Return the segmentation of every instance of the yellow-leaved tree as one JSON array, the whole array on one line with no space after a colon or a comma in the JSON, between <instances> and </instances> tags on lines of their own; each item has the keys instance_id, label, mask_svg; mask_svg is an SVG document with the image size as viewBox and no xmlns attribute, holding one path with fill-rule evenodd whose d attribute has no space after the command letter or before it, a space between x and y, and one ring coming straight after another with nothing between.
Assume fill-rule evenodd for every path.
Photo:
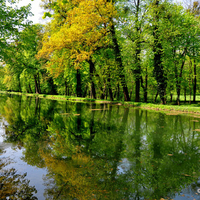
<instances>
[{"instance_id":1,"label":"yellow-leaved tree","mask_svg":"<svg viewBox=\"0 0 200 200\"><path fill-rule=\"evenodd\" d=\"M73 58L77 66L81 62L90 59L90 56L99 48L104 47L110 43L109 31L112 24L112 20L111 19L117 15L116 11L112 3L105 0L73 0L69 3L65 3L61 0L58 0L54 6L55 12L53 20L51 21L50 30L50 36L48 32L45 36L43 42L43 46L42 50L38 54L39 57L47 57L51 56L53 52L58 51L65 49L70 50L65 52L70 56L72 60ZM63 18L62 23L57 23L61 16ZM58 7L62 10L63 11L58 11ZM65 57L66 53L62 56Z\"/></svg>"},{"instance_id":2,"label":"yellow-leaved tree","mask_svg":"<svg viewBox=\"0 0 200 200\"><path fill-rule=\"evenodd\" d=\"M48 30L43 39L43 46L36 57L48 59L46 66L50 73L54 70L51 69L56 67L56 71L62 73L65 69L64 64L70 60L72 60L71 64L78 70L81 68L81 64L85 61L89 63L91 83L91 90L94 98L96 98L93 80L93 76L95 69L94 63L92 60L92 56L97 50L111 46L115 52L117 71L123 71L123 66L119 53L120 53L118 44L116 38L115 29L113 19L117 19L117 13L113 1L101 0L73 0L71 1L60 0L49 3L45 3L44 7L52 9L54 13L51 14L53 18L48 27ZM125 100L129 100L128 92L124 75L119 73L122 85L126 90ZM51 13L46 14L47 16ZM54 71L55 76L55 70Z\"/></svg>"}]
</instances>

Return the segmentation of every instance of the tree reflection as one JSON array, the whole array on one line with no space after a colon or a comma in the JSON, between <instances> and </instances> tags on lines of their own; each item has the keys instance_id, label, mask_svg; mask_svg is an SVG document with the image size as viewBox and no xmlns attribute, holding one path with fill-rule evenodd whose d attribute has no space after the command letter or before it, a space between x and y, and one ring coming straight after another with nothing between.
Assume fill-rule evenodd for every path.
<instances>
[{"instance_id":1,"label":"tree reflection","mask_svg":"<svg viewBox=\"0 0 200 200\"><path fill-rule=\"evenodd\" d=\"M1 159L0 161L0 199L9 199L26 200L24 199L31 200L37 200L37 197L34 196L34 193L38 192L37 191L34 186L29 186L29 180L25 179L26 175L26 173L25 173L22 175L18 174L16 170L13 168L9 169L5 169L6 163L4 163Z\"/></svg>"},{"instance_id":2,"label":"tree reflection","mask_svg":"<svg viewBox=\"0 0 200 200\"><path fill-rule=\"evenodd\" d=\"M111 150L107 144L98 144L101 145L106 145L102 148L108 148L108 152L104 150L104 155L94 151L97 141L94 140L99 136L95 134L102 134L106 135L107 127L102 126L102 124L94 125L96 116L99 119L103 113L104 118L111 113L108 110L107 114L95 109L94 104L86 114L91 116L90 118L82 116L81 123L79 123L79 130L76 125L72 128L69 123L77 121L77 115L69 116L62 120L59 116L55 123L52 123L49 129L53 134L51 145L50 146L52 147L42 152L42 156L49 171L49 173L46 179L46 184L47 188L45 194L47 199L65 199L67 195L68 199L81 199L118 199L119 197L117 191L125 185L118 181L117 174L118 163L120 162L122 156L121 155L124 149L123 141L123 137L128 117L128 109L125 109L122 117L118 114L117 118L123 123L118 123L114 120L108 125L113 127L116 126L116 132L110 132L111 136L107 139L115 139L112 145L113 149ZM58 121L62 124L65 119L65 129L63 126L61 131ZM81 126L82 131L80 133L80 124ZM96 129L94 132L94 126ZM79 108L79 113L81 113Z\"/></svg>"},{"instance_id":3,"label":"tree reflection","mask_svg":"<svg viewBox=\"0 0 200 200\"><path fill-rule=\"evenodd\" d=\"M116 200L127 199L149 199L174 198L175 194L187 186L191 186L194 196L195 190L198 186L197 179L198 181L200 163L198 158L200 155L200 148L199 132L194 131L200 124L192 122L193 118L181 115L173 116L157 112L158 113L137 109L131 109L105 104L98 105L94 104L68 102L44 101L25 101L21 99L19 104L13 99L7 99L7 103L1 107L1 113L9 124L6 131L7 141L15 142L19 146L24 147L24 155L23 160L29 164L41 168L45 167L49 170L45 178L46 189L44 194L47 199L110 199Z\"/></svg>"}]
</instances>

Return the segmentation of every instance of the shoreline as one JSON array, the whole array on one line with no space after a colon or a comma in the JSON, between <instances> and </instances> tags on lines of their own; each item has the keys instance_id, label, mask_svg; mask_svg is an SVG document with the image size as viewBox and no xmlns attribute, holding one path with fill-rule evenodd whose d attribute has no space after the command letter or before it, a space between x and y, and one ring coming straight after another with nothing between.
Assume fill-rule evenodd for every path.
<instances>
[{"instance_id":1,"label":"shoreline","mask_svg":"<svg viewBox=\"0 0 200 200\"><path fill-rule=\"evenodd\" d=\"M170 105L166 104L166 105L155 103L149 103L137 102L129 101L131 102L119 101L113 101L97 99L93 99L80 97L75 97L60 95L56 95L36 94L26 93L14 92L0 91L1 94L5 94L9 95L9 94L25 96L30 96L35 97L48 99L55 100L64 101L68 101L90 103L95 103L100 104L104 103L116 105L120 106L136 108L140 108L150 110L159 111L170 112L171 114L175 114L175 113L179 114L183 113L184 114L190 113L195 114L199 114L200 116L200 103L194 104L184 104L182 101L182 105Z\"/></svg>"}]
</instances>

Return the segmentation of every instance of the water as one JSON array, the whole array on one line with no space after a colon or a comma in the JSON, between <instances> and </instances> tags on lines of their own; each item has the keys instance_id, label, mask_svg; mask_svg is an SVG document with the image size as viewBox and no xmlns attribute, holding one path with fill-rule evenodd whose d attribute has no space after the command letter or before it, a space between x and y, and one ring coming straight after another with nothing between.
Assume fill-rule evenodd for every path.
<instances>
[{"instance_id":1,"label":"water","mask_svg":"<svg viewBox=\"0 0 200 200\"><path fill-rule=\"evenodd\" d=\"M172 115L166 113L130 108L124 108L119 106L106 104L94 104L56 101L15 96L11 97L5 96L0 96L0 189L0 199L12 198L17 199L37 199L41 200L70 199L77 200L92 199L107 199L111 200L134 199L199 199L200 179L200 131L200 116L184 115Z\"/></svg>"}]
</instances>

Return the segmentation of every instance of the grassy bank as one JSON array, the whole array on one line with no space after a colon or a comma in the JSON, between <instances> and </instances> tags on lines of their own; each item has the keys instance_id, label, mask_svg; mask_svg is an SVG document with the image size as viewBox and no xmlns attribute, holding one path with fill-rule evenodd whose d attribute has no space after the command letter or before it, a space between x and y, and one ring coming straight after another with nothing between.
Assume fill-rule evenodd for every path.
<instances>
[{"instance_id":1,"label":"grassy bank","mask_svg":"<svg viewBox=\"0 0 200 200\"><path fill-rule=\"evenodd\" d=\"M5 94L23 95L27 96L31 96L40 98L44 98L53 100L66 101L84 102L103 103L107 103L116 105L120 105L126 107L137 107L146 109L150 109L160 111L180 112L191 113L195 113L200 114L200 103L192 104L182 102L180 106L176 105L164 105L157 103L145 103L117 101L101 100L90 99L88 98L75 97L60 95L54 95L38 94L22 93L16 92L12 92L0 91L0 93Z\"/></svg>"}]
</instances>

